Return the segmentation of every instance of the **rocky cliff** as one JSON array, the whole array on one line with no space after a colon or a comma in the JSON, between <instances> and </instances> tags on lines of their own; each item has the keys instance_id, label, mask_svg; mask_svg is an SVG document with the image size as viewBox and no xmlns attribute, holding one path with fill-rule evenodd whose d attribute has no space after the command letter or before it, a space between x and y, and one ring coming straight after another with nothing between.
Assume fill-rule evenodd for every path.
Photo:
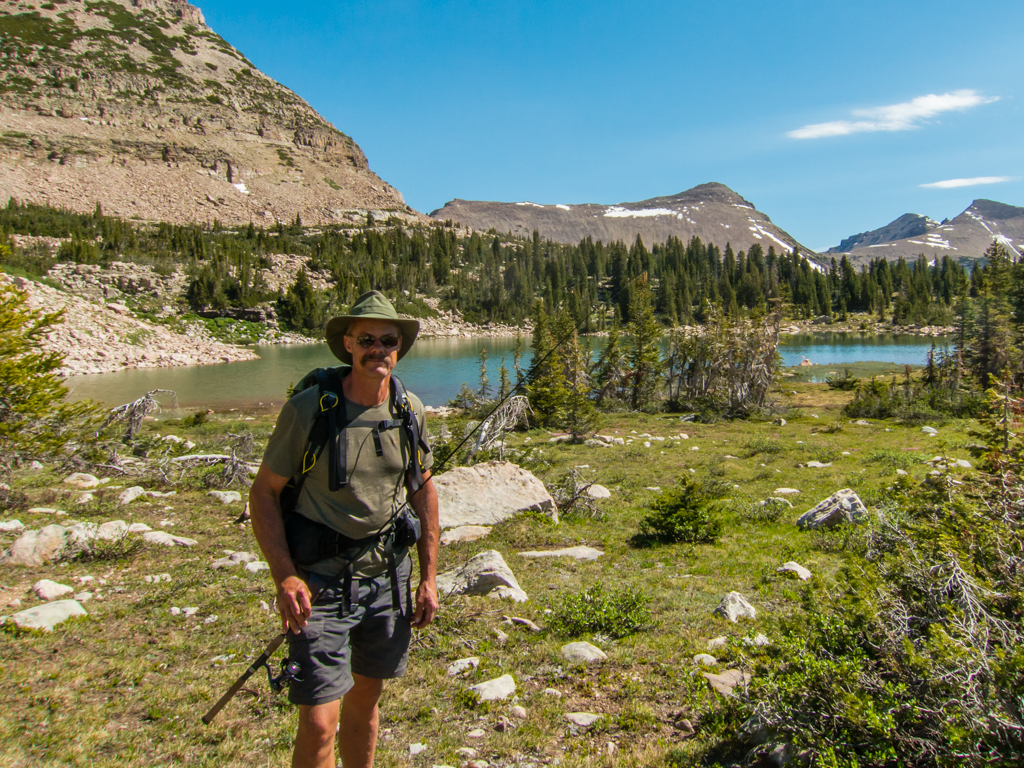
<instances>
[{"instance_id":1,"label":"rocky cliff","mask_svg":"<svg viewBox=\"0 0 1024 768\"><path fill-rule=\"evenodd\" d=\"M365 210L412 219L421 217L406 206L400 193L370 171L366 157L353 140L328 123L302 99L258 70L239 52L207 26L200 10L181 0L56 0L36 6L0 0L0 204L9 197L90 212L100 202L106 212L125 217L181 223L217 219L225 223L292 221L297 213L305 224L342 222L365 217Z\"/></svg>"},{"instance_id":2,"label":"rocky cliff","mask_svg":"<svg viewBox=\"0 0 1024 768\"><path fill-rule=\"evenodd\" d=\"M559 242L575 244L586 237L607 242L619 240L631 244L639 234L648 246L675 236L685 242L695 236L724 248L729 242L735 250L746 250L756 242L766 251L773 245L777 251L797 248L810 258L815 253L799 243L746 200L726 186L718 183L707 183L675 195L617 204L543 205L531 202L508 203L454 200L429 215L436 220L451 220L478 230L493 229L527 237L536 229L543 237Z\"/></svg>"}]
</instances>

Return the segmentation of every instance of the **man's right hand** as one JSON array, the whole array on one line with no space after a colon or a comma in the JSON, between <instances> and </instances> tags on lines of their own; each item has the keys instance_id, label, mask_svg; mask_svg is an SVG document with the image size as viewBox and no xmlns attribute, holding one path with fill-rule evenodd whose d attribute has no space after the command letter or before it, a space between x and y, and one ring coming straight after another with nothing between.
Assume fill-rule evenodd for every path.
<instances>
[{"instance_id":1,"label":"man's right hand","mask_svg":"<svg viewBox=\"0 0 1024 768\"><path fill-rule=\"evenodd\" d=\"M282 631L286 633L290 631L299 634L306 625L311 612L312 595L305 581L294 575L286 578L278 584L277 597L277 604L282 620Z\"/></svg>"}]
</instances>

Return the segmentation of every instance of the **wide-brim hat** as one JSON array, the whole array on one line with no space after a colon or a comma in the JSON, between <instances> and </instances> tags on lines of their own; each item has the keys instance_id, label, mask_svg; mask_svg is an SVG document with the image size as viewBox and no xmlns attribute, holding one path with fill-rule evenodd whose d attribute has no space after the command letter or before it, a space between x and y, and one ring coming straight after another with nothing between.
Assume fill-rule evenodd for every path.
<instances>
[{"instance_id":1,"label":"wide-brim hat","mask_svg":"<svg viewBox=\"0 0 1024 768\"><path fill-rule=\"evenodd\" d=\"M390 301L382 293L374 290L361 295L351 307L349 314L334 317L326 324L325 339L332 353L340 360L348 365L352 365L352 356L345 348L343 339L352 323L358 320L384 320L393 323L399 327L402 341L398 351L397 359L401 360L413 345L419 330L419 320L399 316Z\"/></svg>"}]
</instances>

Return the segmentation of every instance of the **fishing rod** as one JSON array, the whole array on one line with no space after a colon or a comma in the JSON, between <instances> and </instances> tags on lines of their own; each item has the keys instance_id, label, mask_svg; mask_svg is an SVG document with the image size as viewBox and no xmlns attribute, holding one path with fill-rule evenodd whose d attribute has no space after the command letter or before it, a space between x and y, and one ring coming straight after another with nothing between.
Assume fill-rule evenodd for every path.
<instances>
[{"instance_id":1,"label":"fishing rod","mask_svg":"<svg viewBox=\"0 0 1024 768\"><path fill-rule=\"evenodd\" d=\"M243 687L250 677L262 668L266 669L270 687L275 692L282 690L284 683L293 681L302 682L300 665L287 659L283 660L280 674L275 678L270 668L269 660L286 639L287 633L283 632L273 638L264 650L201 719L204 724L209 725L217 715ZM520 375L512 388L488 413L478 424L471 429L439 465L437 471L442 470L475 433L518 391L525 388L528 382L538 375L544 362L553 354L588 321L599 303L596 296L584 316L538 360L533 360L525 376ZM392 523L409 503L407 498L389 520L370 539L370 543L349 562L357 561L374 545L386 526ZM320 590L310 602L311 609L320 598L340 581L348 567L348 562L324 589ZM626 282L606 303L612 303L635 282L647 283L647 272Z\"/></svg>"}]
</instances>

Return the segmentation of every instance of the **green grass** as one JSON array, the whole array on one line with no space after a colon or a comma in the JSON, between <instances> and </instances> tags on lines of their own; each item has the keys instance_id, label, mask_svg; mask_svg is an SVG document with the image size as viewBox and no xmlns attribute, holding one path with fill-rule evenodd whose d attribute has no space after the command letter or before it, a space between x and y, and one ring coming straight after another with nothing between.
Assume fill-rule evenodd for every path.
<instances>
[{"instance_id":1,"label":"green grass","mask_svg":"<svg viewBox=\"0 0 1024 768\"><path fill-rule=\"evenodd\" d=\"M896 477L895 454L927 459L937 454L965 456L968 422L950 422L935 439L898 423L881 422L824 436L812 431L837 419L843 399L821 385L786 384L793 408L784 427L766 423L684 424L671 415L607 414L601 432L635 440L632 445L605 449L551 443L542 429L510 437L513 448L537 447L539 475L551 485L573 467L613 491L600 503L601 519L566 520L555 527L528 515L497 525L486 539L442 548L439 570L454 568L485 549L499 550L531 599L523 605L469 597L445 598L435 624L416 635L407 677L385 685L377 766L463 765L455 750L468 744L494 765L559 761L562 767L689 765L715 740L724 700L710 690L691 658L720 634L735 638L761 632L773 639L783 618L801 610L806 584L777 576L777 566L792 559L812 570L814 583L839 590L838 569L860 557L857 532L812 536L793 524L800 514L839 488L853 487L870 506ZM205 496L200 483L140 483L155 490L179 490L175 497L139 500L126 509L116 506L116 491L105 491L96 511L77 508L59 481L65 474L49 469L14 477L31 504L68 509L70 516L10 514L31 527L72 520L145 522L158 531L161 519L176 523L165 530L200 540L194 549L147 546L133 557L32 567L4 567L0 606L18 596L26 608L37 603L27 590L42 577L73 585L77 575L106 579L102 598L85 604L90 616L68 622L49 635L0 629L0 764L11 765L149 766L154 765L289 765L295 710L255 677L209 728L198 719L276 633L278 624L259 602L271 603L273 592L267 575L208 568L227 549L257 551L249 526L232 524L241 506L226 507ZM678 544L637 548L629 543L662 488L672 487L680 477L717 481L729 489L720 509L721 536L716 544ZM651 620L617 640L601 627L583 627L581 637L605 649L609 660L586 668L569 665L558 655L560 646L577 638L553 628L566 600L602 584L607 594L643 594ZM256 413L256 421L239 422L240 413L216 413L199 426L184 427L184 413L167 413L144 427L146 437L172 432L198 442L197 451L225 451L229 434L252 428L262 449L272 424L272 414ZM464 693L466 686L508 673L515 677L526 720L511 717L509 701L471 707ZM733 625L711 615L723 594L739 590L758 610L758 620ZM588 544L605 552L596 562L523 558L519 552ZM780 515L750 515L750 506L785 485L802 491ZM736 642L714 653L721 669L747 664L746 646ZM568 727L565 712L590 711L605 717L590 732ZM480 667L463 679L445 676L446 665L465 656L480 656ZM833 466L822 469L799 468L811 455L834 456ZM538 633L504 622L505 615L529 618L544 630ZM170 607L198 606L199 620L170 616ZM922 479L930 467L915 460L904 465L914 479ZM644 449L642 433L669 438L682 432L690 439L657 441ZM408 744L428 743L424 757L409 759ZM679 724L684 718L696 726L697 734L683 740ZM144 576L167 572L171 582L145 583ZM494 729L501 716L517 726L503 733ZM485 738L467 742L465 733L480 726ZM136 479L114 477L111 485L133 485ZM605 757L609 740L618 746L614 759ZM562 691L560 700L541 693L548 687ZM16 535L3 533L0 544L8 546ZM585 609L569 612L584 625ZM502 645L493 631L498 628L509 636ZM631 616L628 603L615 616Z\"/></svg>"}]
</instances>

